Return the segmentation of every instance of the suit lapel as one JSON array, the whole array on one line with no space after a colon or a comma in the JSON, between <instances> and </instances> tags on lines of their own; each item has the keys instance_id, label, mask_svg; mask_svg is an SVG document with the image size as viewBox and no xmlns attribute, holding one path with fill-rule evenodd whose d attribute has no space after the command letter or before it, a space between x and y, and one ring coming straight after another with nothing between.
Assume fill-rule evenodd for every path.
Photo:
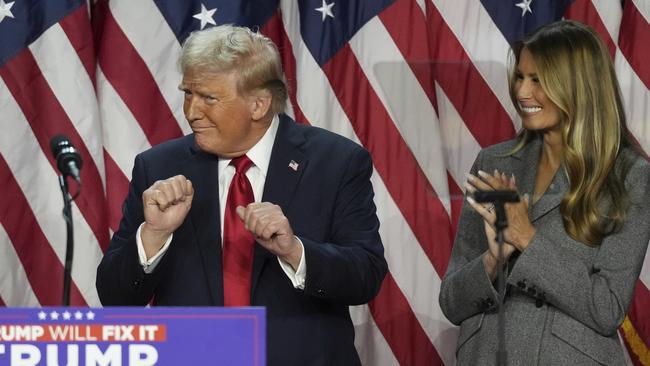
<instances>
[{"instance_id":1,"label":"suit lapel","mask_svg":"<svg viewBox=\"0 0 650 366\"><path fill-rule=\"evenodd\" d=\"M292 120L284 115L280 115L280 122L273 147L266 177L262 201L269 202L279 205L285 214L295 193L298 184L307 165L308 161L299 147L306 141L304 137ZM260 245L256 245L254 253L251 294L253 294L262 270L267 260L276 258Z\"/></svg>"},{"instance_id":2,"label":"suit lapel","mask_svg":"<svg viewBox=\"0 0 650 366\"><path fill-rule=\"evenodd\" d=\"M519 151L512 155L517 161L513 164L516 165L515 174L518 179L517 185L521 194L527 193L532 200L534 193L536 177L543 146L543 141L541 136L537 136ZM563 166L560 166L547 190L539 201L529 207L529 218L532 223L556 207L560 204L569 186Z\"/></svg>"},{"instance_id":3,"label":"suit lapel","mask_svg":"<svg viewBox=\"0 0 650 366\"><path fill-rule=\"evenodd\" d=\"M534 222L561 204L563 198L568 190L569 186L565 171L563 164L557 170L553 179L546 191L535 205L533 205L529 211L529 215L531 222Z\"/></svg>"},{"instance_id":4,"label":"suit lapel","mask_svg":"<svg viewBox=\"0 0 650 366\"><path fill-rule=\"evenodd\" d=\"M218 186L218 157L199 151L197 147L192 146L192 156L184 166L183 173L192 183L195 191L193 204L189 214L191 225L195 232L205 274L213 304L218 305L223 305L223 287L222 274L220 222Z\"/></svg>"}]
</instances>

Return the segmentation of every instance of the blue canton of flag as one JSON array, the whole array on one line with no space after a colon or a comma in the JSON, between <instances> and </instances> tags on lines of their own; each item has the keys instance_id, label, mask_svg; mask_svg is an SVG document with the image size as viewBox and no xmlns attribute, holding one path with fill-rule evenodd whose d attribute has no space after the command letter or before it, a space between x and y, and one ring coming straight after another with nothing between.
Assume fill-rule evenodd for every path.
<instances>
[{"instance_id":1,"label":"blue canton of flag","mask_svg":"<svg viewBox=\"0 0 650 366\"><path fill-rule=\"evenodd\" d=\"M569 6L575 1L572 0L480 0L484 7L510 44L522 39L526 34L547 23L561 19Z\"/></svg>"},{"instance_id":2,"label":"blue canton of flag","mask_svg":"<svg viewBox=\"0 0 650 366\"><path fill-rule=\"evenodd\" d=\"M33 42L44 32L51 26L86 2L82 0L59 1L43 0L19 0L9 2L3 1L5 11L4 16L0 22L0 66L3 66L9 59L17 54L23 49Z\"/></svg>"},{"instance_id":3,"label":"blue canton of flag","mask_svg":"<svg viewBox=\"0 0 650 366\"><path fill-rule=\"evenodd\" d=\"M255 29L261 28L278 9L278 0L192 0L188 1L156 0L155 3L167 21L180 43L182 43L192 31L206 28L212 25L232 24L249 27Z\"/></svg>"},{"instance_id":4,"label":"blue canton of flag","mask_svg":"<svg viewBox=\"0 0 650 366\"><path fill-rule=\"evenodd\" d=\"M319 65L323 65L343 47L355 34L361 27L395 1L393 0L361 0L347 1L321 0L299 0L298 4L300 12L301 28L301 35L306 45Z\"/></svg>"}]
</instances>

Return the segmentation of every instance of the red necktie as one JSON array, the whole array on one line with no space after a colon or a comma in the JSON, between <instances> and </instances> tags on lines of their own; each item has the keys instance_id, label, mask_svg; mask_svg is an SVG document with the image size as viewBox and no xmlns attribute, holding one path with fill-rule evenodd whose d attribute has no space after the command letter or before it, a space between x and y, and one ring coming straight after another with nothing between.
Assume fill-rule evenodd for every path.
<instances>
[{"instance_id":1,"label":"red necktie","mask_svg":"<svg viewBox=\"0 0 650 366\"><path fill-rule=\"evenodd\" d=\"M229 188L224 217L223 271L224 301L224 306L250 306L250 294L253 251L255 241L252 234L245 228L243 222L236 213L236 207L241 206L245 207L254 201L253 189L245 173L254 163L245 155L244 155L232 160L230 164L234 166L236 171Z\"/></svg>"}]
</instances>

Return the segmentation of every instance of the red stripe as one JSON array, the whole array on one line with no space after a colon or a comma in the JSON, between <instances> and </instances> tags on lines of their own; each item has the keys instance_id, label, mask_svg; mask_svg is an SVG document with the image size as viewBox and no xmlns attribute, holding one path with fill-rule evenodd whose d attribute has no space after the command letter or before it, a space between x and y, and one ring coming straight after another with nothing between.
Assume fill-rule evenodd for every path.
<instances>
[{"instance_id":1,"label":"red stripe","mask_svg":"<svg viewBox=\"0 0 650 366\"><path fill-rule=\"evenodd\" d=\"M129 181L128 179L106 150L104 150L104 154L106 181L106 201L108 206L108 210L110 223L110 228L115 232L119 228L119 224L122 217L122 212L121 207L128 193L129 187Z\"/></svg>"},{"instance_id":2,"label":"red stripe","mask_svg":"<svg viewBox=\"0 0 650 366\"><path fill-rule=\"evenodd\" d=\"M147 66L121 29L110 11L106 11L103 15L103 27L100 31L101 38L98 42L98 56L99 64L108 81L113 87L138 122L149 142L153 146L160 143L184 135L171 110L160 91L157 84ZM108 5L99 3L98 8Z\"/></svg>"},{"instance_id":3,"label":"red stripe","mask_svg":"<svg viewBox=\"0 0 650 366\"><path fill-rule=\"evenodd\" d=\"M0 75L4 80L30 125L40 145L52 167L57 170L55 161L50 153L49 141L54 135L62 133L68 136L84 158L84 165L81 171L81 177L83 184L83 192L75 201L102 248L106 248L109 240L108 235L105 200L103 196L103 186L99 172L86 146L43 76L33 56L28 49L24 50L7 63L0 71Z\"/></svg>"},{"instance_id":4,"label":"red stripe","mask_svg":"<svg viewBox=\"0 0 650 366\"><path fill-rule=\"evenodd\" d=\"M389 272L384 280L380 291L376 298L368 304L376 324L386 339L395 357L401 365L444 365L437 352L409 305L406 298Z\"/></svg>"},{"instance_id":5,"label":"red stripe","mask_svg":"<svg viewBox=\"0 0 650 366\"><path fill-rule=\"evenodd\" d=\"M281 16L280 9L263 27L260 31L270 38L278 47L284 68L284 73L288 83L289 91L289 98L291 102L294 114L295 120L301 123L309 123L302 111L297 101L297 80L296 63L291 44L283 26Z\"/></svg>"},{"instance_id":6,"label":"red stripe","mask_svg":"<svg viewBox=\"0 0 650 366\"><path fill-rule=\"evenodd\" d=\"M0 154L0 184L3 188L3 195L12 199L0 199L0 223L5 229L25 270L28 280L40 304L44 306L53 305L61 305L62 291L63 266L41 229L21 189L11 173L10 169L3 157ZM72 283L70 293L70 303L74 305L85 306L85 301L76 285ZM60 218L61 226L65 226L62 218Z\"/></svg>"},{"instance_id":7,"label":"red stripe","mask_svg":"<svg viewBox=\"0 0 650 366\"><path fill-rule=\"evenodd\" d=\"M79 57L91 80L95 85L95 66L96 68L95 52L93 44L93 36L88 15L88 10L86 2L75 11L61 20L59 23Z\"/></svg>"},{"instance_id":8,"label":"red stripe","mask_svg":"<svg viewBox=\"0 0 650 366\"><path fill-rule=\"evenodd\" d=\"M601 37L605 43L611 56L613 60L616 52L616 45L609 32L603 22L598 12L591 1L587 0L575 0L567 9L565 13L565 18L579 21L592 27Z\"/></svg>"},{"instance_id":9,"label":"red stripe","mask_svg":"<svg viewBox=\"0 0 650 366\"><path fill-rule=\"evenodd\" d=\"M411 229L439 275L442 279L451 252L452 238L449 217L410 149L403 140L381 101L366 78L362 69L348 45L345 45L323 68L337 97L362 143L371 153L375 167Z\"/></svg>"},{"instance_id":10,"label":"red stripe","mask_svg":"<svg viewBox=\"0 0 650 366\"><path fill-rule=\"evenodd\" d=\"M619 32L619 38L618 43L621 50L631 66L635 71L639 78L645 84L646 88L650 89L650 67L648 67L648 61L650 57L650 26L643 15L637 9L633 1L624 2L623 15Z\"/></svg>"},{"instance_id":11,"label":"red stripe","mask_svg":"<svg viewBox=\"0 0 650 366\"><path fill-rule=\"evenodd\" d=\"M476 68L464 49L433 4L426 2L429 37L430 58L434 64L434 77L458 112L469 130L483 148L512 138L515 134L514 126L510 117L486 82Z\"/></svg>"},{"instance_id":12,"label":"red stripe","mask_svg":"<svg viewBox=\"0 0 650 366\"><path fill-rule=\"evenodd\" d=\"M646 345L646 347L650 349L650 318L648 315L648 311L650 311L650 292L642 281L638 280L636 285L633 299L628 311L628 315L635 329L640 337Z\"/></svg>"},{"instance_id":13,"label":"red stripe","mask_svg":"<svg viewBox=\"0 0 650 366\"><path fill-rule=\"evenodd\" d=\"M379 17L413 72L437 113L437 102L434 84L433 71L432 63L430 62L426 23L422 10L416 2L411 0L398 0L379 14Z\"/></svg>"}]
</instances>

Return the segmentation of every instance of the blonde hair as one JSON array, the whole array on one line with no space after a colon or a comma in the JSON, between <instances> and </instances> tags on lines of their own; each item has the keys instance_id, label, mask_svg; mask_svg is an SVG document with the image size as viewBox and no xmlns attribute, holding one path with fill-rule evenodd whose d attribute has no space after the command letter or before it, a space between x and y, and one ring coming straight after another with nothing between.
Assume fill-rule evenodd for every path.
<instances>
[{"instance_id":1,"label":"blonde hair","mask_svg":"<svg viewBox=\"0 0 650 366\"><path fill-rule=\"evenodd\" d=\"M282 113L286 105L288 94L287 84L282 70L281 59L276 45L267 37L248 28L230 25L221 25L204 30L192 32L183 45L179 62L180 69L184 74L190 70L198 72L208 77L213 74L235 72L238 78L237 89L240 95L245 95L255 90L268 90L272 96L271 112L275 114Z\"/></svg>"},{"instance_id":2,"label":"blonde hair","mask_svg":"<svg viewBox=\"0 0 650 366\"><path fill-rule=\"evenodd\" d=\"M570 236L576 240L591 245L598 245L605 236L621 228L629 205L625 179L634 158L635 150L628 131L616 75L607 49L597 34L587 26L574 21L559 21L540 28L512 48L517 64L523 48L529 51L536 65L541 87L552 102L560 109L563 147L563 162L570 187L560 206L565 227ZM518 112L521 113L514 89L516 68L514 63L509 76L510 96ZM523 130L516 151L532 138L535 132Z\"/></svg>"}]
</instances>

